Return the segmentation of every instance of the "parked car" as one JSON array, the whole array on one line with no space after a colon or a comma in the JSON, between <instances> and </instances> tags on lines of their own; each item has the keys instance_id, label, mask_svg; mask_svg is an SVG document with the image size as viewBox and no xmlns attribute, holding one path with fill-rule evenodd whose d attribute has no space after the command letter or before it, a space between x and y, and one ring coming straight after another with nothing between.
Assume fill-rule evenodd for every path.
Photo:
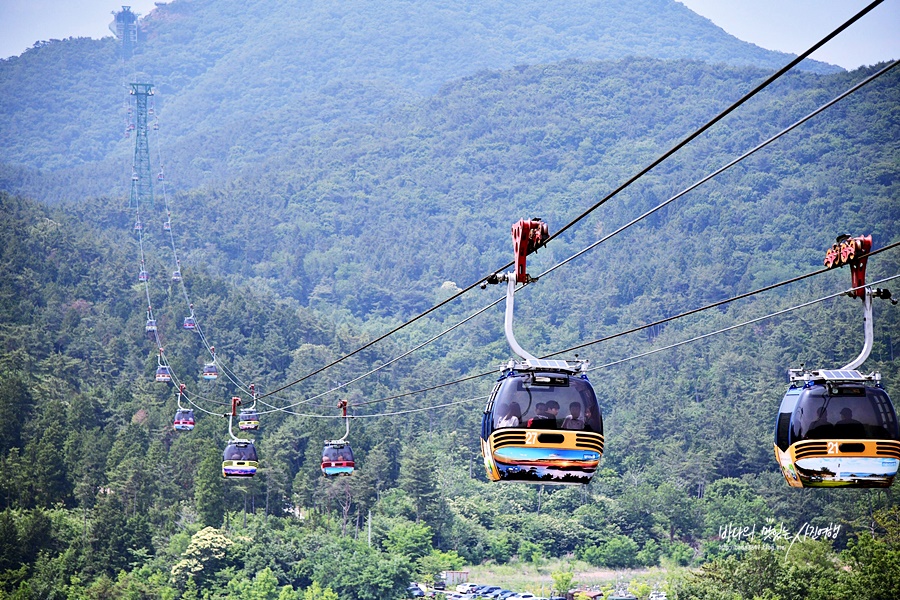
<instances>
[{"instance_id":1,"label":"parked car","mask_svg":"<svg viewBox=\"0 0 900 600\"><path fill-rule=\"evenodd\" d=\"M446 584L443 580L439 580L434 583L433 588L435 590L445 590L446 588Z\"/></svg>"},{"instance_id":2,"label":"parked car","mask_svg":"<svg viewBox=\"0 0 900 600\"><path fill-rule=\"evenodd\" d=\"M456 592L465 594L468 593L472 593L479 585L472 583L461 583L456 586Z\"/></svg>"},{"instance_id":3,"label":"parked car","mask_svg":"<svg viewBox=\"0 0 900 600\"><path fill-rule=\"evenodd\" d=\"M487 585L474 592L478 595L483 598L490 598L493 593L501 591L503 589L499 586L495 586Z\"/></svg>"},{"instance_id":4,"label":"parked car","mask_svg":"<svg viewBox=\"0 0 900 600\"><path fill-rule=\"evenodd\" d=\"M407 598L420 598L425 596L425 594L418 586L414 585L410 585L407 589Z\"/></svg>"},{"instance_id":5,"label":"parked car","mask_svg":"<svg viewBox=\"0 0 900 600\"><path fill-rule=\"evenodd\" d=\"M509 597L509 600L533 600L537 598L535 595L528 592L524 592L522 593L516 594Z\"/></svg>"}]
</instances>

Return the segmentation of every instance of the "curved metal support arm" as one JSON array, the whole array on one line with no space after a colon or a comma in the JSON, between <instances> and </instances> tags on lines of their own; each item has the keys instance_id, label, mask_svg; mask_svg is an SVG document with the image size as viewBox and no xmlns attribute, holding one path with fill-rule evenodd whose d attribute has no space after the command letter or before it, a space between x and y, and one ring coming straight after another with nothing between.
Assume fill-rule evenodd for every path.
<instances>
[{"instance_id":1,"label":"curved metal support arm","mask_svg":"<svg viewBox=\"0 0 900 600\"><path fill-rule=\"evenodd\" d=\"M868 357L872 349L874 337L873 314L873 293L871 287L866 287L862 300L864 305L864 327L865 337L864 346L859 356L854 360L843 367L842 370L854 370L861 366Z\"/></svg>"},{"instance_id":2,"label":"curved metal support arm","mask_svg":"<svg viewBox=\"0 0 900 600\"><path fill-rule=\"evenodd\" d=\"M535 357L526 351L520 346L515 338L513 330L514 295L515 291L516 279L515 273L509 273L507 276L507 291L505 315L505 333L508 343L513 351L524 360L537 360Z\"/></svg>"}]
</instances>

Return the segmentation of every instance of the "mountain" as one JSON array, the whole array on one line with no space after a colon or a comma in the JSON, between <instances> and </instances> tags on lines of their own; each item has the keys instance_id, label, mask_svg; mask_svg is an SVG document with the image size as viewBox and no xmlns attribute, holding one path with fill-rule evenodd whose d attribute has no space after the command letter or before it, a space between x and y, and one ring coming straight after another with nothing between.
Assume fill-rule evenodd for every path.
<instances>
[{"instance_id":1,"label":"mountain","mask_svg":"<svg viewBox=\"0 0 900 600\"><path fill-rule=\"evenodd\" d=\"M178 166L185 186L230 177L246 162L257 162L274 152L290 152L295 145L345 121L370 120L437 91L443 84L477 72L568 60L612 60L631 56L667 59L689 58L714 64L751 65L774 70L791 58L738 40L674 0L577 0L573 2L401 1L290 2L179 0L161 5L140 21L143 41L135 58L124 65L117 56L117 41L77 39L49 42L0 63L0 164L49 171L103 162L103 179L129 159L131 144L121 138L127 119L123 106L132 80L156 84L156 110L171 139L165 150L184 159ZM805 67L818 72L836 72L837 68L808 60ZM110 194L116 189L98 184L87 193Z\"/></svg>"}]
</instances>

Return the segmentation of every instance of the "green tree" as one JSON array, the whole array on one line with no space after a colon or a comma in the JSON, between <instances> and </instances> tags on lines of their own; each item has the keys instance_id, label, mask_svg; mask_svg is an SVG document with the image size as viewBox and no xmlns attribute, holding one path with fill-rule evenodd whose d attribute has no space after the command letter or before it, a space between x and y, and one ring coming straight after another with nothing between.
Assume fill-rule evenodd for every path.
<instances>
[{"instance_id":1,"label":"green tree","mask_svg":"<svg viewBox=\"0 0 900 600\"><path fill-rule=\"evenodd\" d=\"M210 446L204 454L195 478L194 499L198 514L202 523L210 527L221 527L224 517L224 489L223 478L221 474L221 458Z\"/></svg>"}]
</instances>

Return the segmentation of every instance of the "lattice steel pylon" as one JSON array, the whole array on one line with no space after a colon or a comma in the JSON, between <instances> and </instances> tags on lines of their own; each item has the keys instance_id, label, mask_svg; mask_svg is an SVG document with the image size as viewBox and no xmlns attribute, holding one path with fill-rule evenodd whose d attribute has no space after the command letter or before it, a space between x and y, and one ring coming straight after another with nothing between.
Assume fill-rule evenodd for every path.
<instances>
[{"instance_id":1,"label":"lattice steel pylon","mask_svg":"<svg viewBox=\"0 0 900 600\"><path fill-rule=\"evenodd\" d=\"M123 10L119 12L113 11L114 21L110 24L109 29L115 34L122 44L121 48L123 61L127 61L133 57L138 41L137 21L139 14L132 12L130 6L122 6Z\"/></svg>"},{"instance_id":2,"label":"lattice steel pylon","mask_svg":"<svg viewBox=\"0 0 900 600\"><path fill-rule=\"evenodd\" d=\"M132 180L130 202L130 208L147 207L152 208L154 204L149 151L148 130L148 97L153 95L152 84L146 83L131 83L131 95L135 97L135 134L135 145L132 168Z\"/></svg>"}]
</instances>

